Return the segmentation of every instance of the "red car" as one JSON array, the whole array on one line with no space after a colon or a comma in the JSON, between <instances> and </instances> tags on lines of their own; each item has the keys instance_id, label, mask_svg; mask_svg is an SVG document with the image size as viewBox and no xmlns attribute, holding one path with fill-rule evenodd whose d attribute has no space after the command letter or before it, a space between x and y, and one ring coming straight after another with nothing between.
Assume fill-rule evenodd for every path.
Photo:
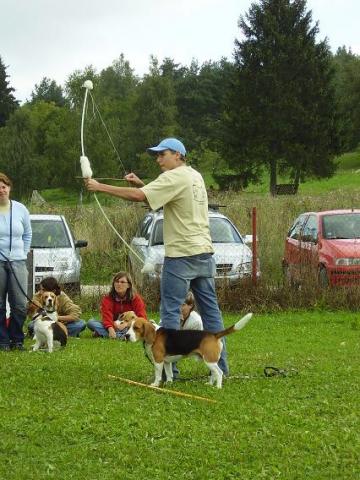
<instances>
[{"instance_id":1,"label":"red car","mask_svg":"<svg viewBox=\"0 0 360 480\"><path fill-rule=\"evenodd\" d=\"M285 252L283 260L283 271L286 279L293 284L303 283L307 275L315 274L321 286L352 285L360 282L360 209L355 209L347 210L335 210L319 212L307 212L300 215L289 230L285 244Z\"/></svg>"}]
</instances>

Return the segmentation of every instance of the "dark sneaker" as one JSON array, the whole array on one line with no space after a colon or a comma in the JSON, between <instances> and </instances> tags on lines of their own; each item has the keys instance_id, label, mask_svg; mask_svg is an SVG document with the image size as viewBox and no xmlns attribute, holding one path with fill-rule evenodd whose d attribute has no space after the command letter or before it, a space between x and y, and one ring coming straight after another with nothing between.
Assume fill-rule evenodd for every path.
<instances>
[{"instance_id":1,"label":"dark sneaker","mask_svg":"<svg viewBox=\"0 0 360 480\"><path fill-rule=\"evenodd\" d=\"M14 344L10 346L10 349L13 351L17 350L20 351L24 351L26 350L23 344Z\"/></svg>"}]
</instances>

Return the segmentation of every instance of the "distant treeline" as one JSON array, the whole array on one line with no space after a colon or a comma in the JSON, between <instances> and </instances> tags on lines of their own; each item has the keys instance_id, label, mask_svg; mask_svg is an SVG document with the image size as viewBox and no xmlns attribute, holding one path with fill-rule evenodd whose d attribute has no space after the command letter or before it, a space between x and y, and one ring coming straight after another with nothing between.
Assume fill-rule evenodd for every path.
<instances>
[{"instance_id":1,"label":"distant treeline","mask_svg":"<svg viewBox=\"0 0 360 480\"><path fill-rule=\"evenodd\" d=\"M188 66L184 66L167 57L160 63L156 57L151 58L148 74L138 78L123 54L108 67L98 73L93 66L71 73L63 87L45 76L34 88L30 99L20 106L10 85L5 66L0 58L0 171L6 171L14 181L17 195L24 196L34 189L63 187L72 189L79 185L80 127L84 93L83 82L89 78L95 86L87 107L85 127L85 147L96 177L123 177L125 171L134 171L151 179L158 171L156 162L150 161L145 148L168 136L175 136L182 139L190 152L189 159L201 172L210 172L221 187L244 188L251 182L257 183L266 168L270 173L270 191L274 191L278 173L288 175L290 182L298 183L310 177L329 177L336 171L335 156L356 147L360 140L360 57L343 47L333 56L326 41L316 42L318 27L313 22L305 0L262 0L253 4L244 16L240 16L239 25L243 40L235 42L233 60L210 61L199 65L195 60Z\"/></svg>"}]
</instances>

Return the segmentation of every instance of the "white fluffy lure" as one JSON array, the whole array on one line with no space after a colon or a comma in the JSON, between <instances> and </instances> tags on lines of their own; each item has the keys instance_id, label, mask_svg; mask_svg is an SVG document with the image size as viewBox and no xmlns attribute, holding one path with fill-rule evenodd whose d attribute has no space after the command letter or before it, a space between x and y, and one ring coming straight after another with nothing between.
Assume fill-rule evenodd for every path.
<instances>
[{"instance_id":1,"label":"white fluffy lure","mask_svg":"<svg viewBox=\"0 0 360 480\"><path fill-rule=\"evenodd\" d=\"M151 261L147 260L144 265L142 269L141 268L141 273L151 273L155 272L155 265Z\"/></svg>"},{"instance_id":2,"label":"white fluffy lure","mask_svg":"<svg viewBox=\"0 0 360 480\"><path fill-rule=\"evenodd\" d=\"M93 82L90 80L86 80L83 84L82 86L87 89L90 90L94 89L93 88Z\"/></svg>"},{"instance_id":3,"label":"white fluffy lure","mask_svg":"<svg viewBox=\"0 0 360 480\"><path fill-rule=\"evenodd\" d=\"M88 157L82 155L81 157L80 155L80 162L82 174L83 179L84 178L92 178L93 173L92 171Z\"/></svg>"}]
</instances>

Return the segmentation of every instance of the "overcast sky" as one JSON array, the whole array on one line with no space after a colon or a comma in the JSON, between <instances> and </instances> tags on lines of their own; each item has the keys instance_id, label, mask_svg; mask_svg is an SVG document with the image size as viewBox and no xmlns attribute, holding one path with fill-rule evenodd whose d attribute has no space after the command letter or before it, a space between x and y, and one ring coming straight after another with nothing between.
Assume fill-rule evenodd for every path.
<instances>
[{"instance_id":1,"label":"overcast sky","mask_svg":"<svg viewBox=\"0 0 360 480\"><path fill-rule=\"evenodd\" d=\"M45 76L62 85L70 73L91 64L99 71L108 66L123 53L137 75L142 75L148 71L150 55L156 55L160 61L165 57L173 58L178 64L189 65L193 57L201 63L208 60L216 61L223 57L232 58L235 38L241 38L237 23L240 15L246 13L253 2L249 0L50 0L0 0L1 27L0 32L0 54L10 76L10 85L16 89L15 96L22 101L29 98L34 86ZM327 38L334 53L339 46L351 47L353 52L360 54L359 20L360 16L360 0L308 0L307 5L313 12L313 21L318 20L320 29L319 39Z\"/></svg>"}]
</instances>

